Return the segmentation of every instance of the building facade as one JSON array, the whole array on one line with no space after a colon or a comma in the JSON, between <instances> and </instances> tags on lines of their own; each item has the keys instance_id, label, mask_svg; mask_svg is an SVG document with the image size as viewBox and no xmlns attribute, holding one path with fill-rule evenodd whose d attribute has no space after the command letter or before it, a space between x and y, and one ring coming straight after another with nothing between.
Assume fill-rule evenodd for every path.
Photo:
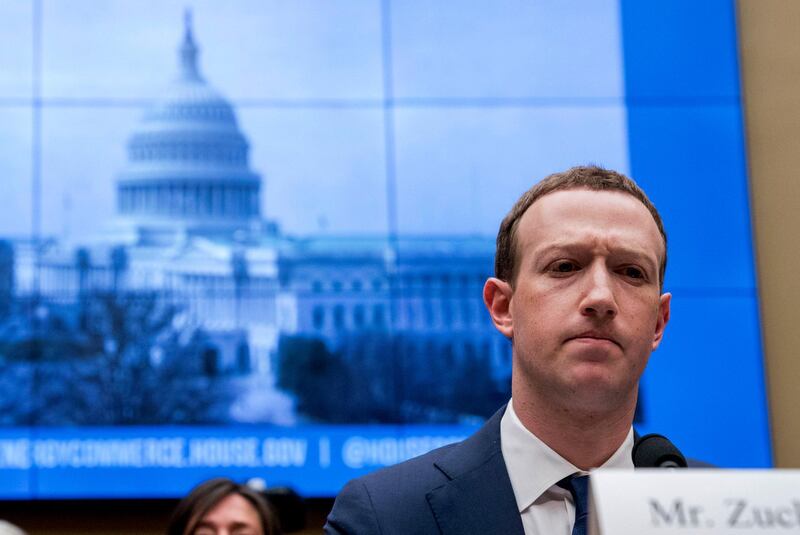
<instances>
[{"instance_id":1,"label":"building facade","mask_svg":"<svg viewBox=\"0 0 800 535\"><path fill-rule=\"evenodd\" d=\"M475 236L289 236L261 213L261 176L250 168L248 142L238 125L234 107L204 79L198 66L198 53L189 18L179 50L178 75L163 97L145 113L127 145L128 162L116 178L117 216L101 233L69 243L49 239L37 245L17 243L14 248L14 293L20 297L35 295L43 300L67 304L76 302L81 294L89 291L152 292L180 306L184 320L209 332L220 369L267 378L258 387L274 386L275 354L281 336L319 338L334 350L355 333L385 333L401 335L412 353L425 359L486 357L498 382L505 381L510 371L510 346L495 332L481 303L481 287L492 270L494 238Z\"/></svg>"}]
</instances>

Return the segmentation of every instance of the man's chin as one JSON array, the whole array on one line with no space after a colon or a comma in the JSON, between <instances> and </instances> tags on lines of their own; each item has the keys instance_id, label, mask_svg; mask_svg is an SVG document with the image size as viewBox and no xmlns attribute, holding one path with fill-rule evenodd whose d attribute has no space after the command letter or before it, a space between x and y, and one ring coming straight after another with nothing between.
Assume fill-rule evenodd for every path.
<instances>
[{"instance_id":1,"label":"man's chin","mask_svg":"<svg viewBox=\"0 0 800 535\"><path fill-rule=\"evenodd\" d=\"M611 410L615 408L636 396L636 383L631 384L628 377L622 378L610 372L609 367L597 366L582 366L574 371L568 382L569 399L565 401L571 404L577 404L588 409L600 410L607 409Z\"/></svg>"},{"instance_id":2,"label":"man's chin","mask_svg":"<svg viewBox=\"0 0 800 535\"><path fill-rule=\"evenodd\" d=\"M582 360L575 363L570 371L570 375L569 380L577 385L589 388L593 386L601 389L614 388L615 384L620 383L619 371L615 369L614 363L608 360Z\"/></svg>"}]
</instances>

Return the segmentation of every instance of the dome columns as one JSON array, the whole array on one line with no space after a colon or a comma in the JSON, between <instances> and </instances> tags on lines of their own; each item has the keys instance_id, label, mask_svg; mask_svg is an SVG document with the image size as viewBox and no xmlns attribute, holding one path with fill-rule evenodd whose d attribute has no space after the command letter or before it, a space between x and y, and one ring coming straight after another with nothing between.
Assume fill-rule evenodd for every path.
<instances>
[{"instance_id":1,"label":"dome columns","mask_svg":"<svg viewBox=\"0 0 800 535\"><path fill-rule=\"evenodd\" d=\"M120 214L126 217L147 216L155 216L173 219L216 218L231 219L250 219L259 217L259 183L218 183L212 182L190 183L183 181L175 181L156 184L122 184L119 189L118 208Z\"/></svg>"}]
</instances>

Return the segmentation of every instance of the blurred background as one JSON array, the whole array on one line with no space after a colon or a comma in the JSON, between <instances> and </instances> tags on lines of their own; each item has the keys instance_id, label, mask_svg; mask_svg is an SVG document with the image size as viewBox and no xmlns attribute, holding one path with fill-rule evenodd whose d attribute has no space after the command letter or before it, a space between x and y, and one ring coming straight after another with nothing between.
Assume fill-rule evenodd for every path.
<instances>
[{"instance_id":1,"label":"blurred background","mask_svg":"<svg viewBox=\"0 0 800 535\"><path fill-rule=\"evenodd\" d=\"M632 175L662 212L670 242L666 289L673 293L673 313L667 334L642 380L637 430L667 434L687 455L725 467L800 466L800 425L793 416L799 368L793 361L796 245L790 237L798 222L792 150L800 135L797 130L800 46L791 42L800 12L789 0L499 2L336 1L113 1L9 0L0 5L0 156L5 198L0 226L0 514L34 533L158 533L176 499L205 478L224 476L292 489L306 500L309 533L319 529L333 497L346 480L467 436L510 397L510 346L492 327L481 301L481 286L493 269L494 238L499 222L519 195L546 174L593 162Z\"/></svg>"}]
</instances>

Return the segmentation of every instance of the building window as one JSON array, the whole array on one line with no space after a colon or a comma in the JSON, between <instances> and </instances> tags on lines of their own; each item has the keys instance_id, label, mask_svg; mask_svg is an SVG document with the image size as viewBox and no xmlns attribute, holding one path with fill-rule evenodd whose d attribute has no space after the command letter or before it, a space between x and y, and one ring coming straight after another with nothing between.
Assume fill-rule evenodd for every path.
<instances>
[{"instance_id":1,"label":"building window","mask_svg":"<svg viewBox=\"0 0 800 535\"><path fill-rule=\"evenodd\" d=\"M386 322L385 313L385 308L381 305L373 305L373 325L376 327L384 327Z\"/></svg>"},{"instance_id":2,"label":"building window","mask_svg":"<svg viewBox=\"0 0 800 535\"><path fill-rule=\"evenodd\" d=\"M318 305L313 308L312 314L312 321L314 329L319 330L324 329L325 317L325 311L324 306Z\"/></svg>"},{"instance_id":3,"label":"building window","mask_svg":"<svg viewBox=\"0 0 800 535\"><path fill-rule=\"evenodd\" d=\"M408 274L404 274L401 279L401 283L403 287L407 290L411 290L414 284L414 280L412 275Z\"/></svg>"},{"instance_id":4,"label":"building window","mask_svg":"<svg viewBox=\"0 0 800 535\"><path fill-rule=\"evenodd\" d=\"M470 300L466 299L461 301L461 307L462 323L465 325L471 325L474 321L474 317L472 304Z\"/></svg>"},{"instance_id":5,"label":"building window","mask_svg":"<svg viewBox=\"0 0 800 535\"><path fill-rule=\"evenodd\" d=\"M423 313L425 325L426 328L432 328L435 320L435 311L433 302L429 299L425 299L423 305Z\"/></svg>"},{"instance_id":6,"label":"building window","mask_svg":"<svg viewBox=\"0 0 800 535\"><path fill-rule=\"evenodd\" d=\"M409 299L405 304L405 327L412 327L416 325L420 325L421 322L417 321L416 320L414 305Z\"/></svg>"},{"instance_id":7,"label":"building window","mask_svg":"<svg viewBox=\"0 0 800 535\"><path fill-rule=\"evenodd\" d=\"M443 289L448 289L450 285L450 275L446 273L445 273L441 275L441 284Z\"/></svg>"},{"instance_id":8,"label":"building window","mask_svg":"<svg viewBox=\"0 0 800 535\"><path fill-rule=\"evenodd\" d=\"M345 310L343 305L336 305L333 310L333 319L334 327L339 330L344 329L345 325Z\"/></svg>"},{"instance_id":9,"label":"building window","mask_svg":"<svg viewBox=\"0 0 800 535\"><path fill-rule=\"evenodd\" d=\"M207 216L212 214L212 201L211 188L205 185L202 190L203 202L202 200L203 211L203 215Z\"/></svg>"},{"instance_id":10,"label":"building window","mask_svg":"<svg viewBox=\"0 0 800 535\"><path fill-rule=\"evenodd\" d=\"M464 357L469 360L472 360L477 358L476 350L474 344L470 341L466 341L464 344Z\"/></svg>"},{"instance_id":11,"label":"building window","mask_svg":"<svg viewBox=\"0 0 800 535\"><path fill-rule=\"evenodd\" d=\"M321 293L323 288L322 282L318 280L316 280L312 282L312 291L315 293Z\"/></svg>"},{"instance_id":12,"label":"building window","mask_svg":"<svg viewBox=\"0 0 800 535\"><path fill-rule=\"evenodd\" d=\"M376 278L372 280L372 287L373 291L378 292L382 290L382 282L380 279Z\"/></svg>"},{"instance_id":13,"label":"building window","mask_svg":"<svg viewBox=\"0 0 800 535\"><path fill-rule=\"evenodd\" d=\"M454 304L448 299L441 299L442 322L444 327L450 327L452 323L453 309Z\"/></svg>"},{"instance_id":14,"label":"building window","mask_svg":"<svg viewBox=\"0 0 800 535\"><path fill-rule=\"evenodd\" d=\"M424 353L425 358L430 359L435 358L439 354L435 344L432 340L428 340L425 344Z\"/></svg>"},{"instance_id":15,"label":"building window","mask_svg":"<svg viewBox=\"0 0 800 535\"><path fill-rule=\"evenodd\" d=\"M421 353L418 343L412 340L408 340L407 344L405 348L406 354L409 360L413 363L415 358Z\"/></svg>"},{"instance_id":16,"label":"building window","mask_svg":"<svg viewBox=\"0 0 800 535\"><path fill-rule=\"evenodd\" d=\"M336 292L341 292L342 288L342 282L337 280L334 280L331 285L333 291Z\"/></svg>"},{"instance_id":17,"label":"building window","mask_svg":"<svg viewBox=\"0 0 800 535\"><path fill-rule=\"evenodd\" d=\"M442 359L446 367L452 367L455 363L455 358L453 345L450 343L445 343L441 349L441 353Z\"/></svg>"},{"instance_id":18,"label":"building window","mask_svg":"<svg viewBox=\"0 0 800 535\"><path fill-rule=\"evenodd\" d=\"M218 349L211 347L204 349L202 356L203 369L206 376L213 377L219 375L220 371Z\"/></svg>"},{"instance_id":19,"label":"building window","mask_svg":"<svg viewBox=\"0 0 800 535\"><path fill-rule=\"evenodd\" d=\"M365 321L365 311L363 305L356 305L353 310L353 323L356 328L363 328Z\"/></svg>"},{"instance_id":20,"label":"building window","mask_svg":"<svg viewBox=\"0 0 800 535\"><path fill-rule=\"evenodd\" d=\"M352 290L355 292L359 292L362 290L363 286L362 281L357 279L352 281Z\"/></svg>"}]
</instances>

